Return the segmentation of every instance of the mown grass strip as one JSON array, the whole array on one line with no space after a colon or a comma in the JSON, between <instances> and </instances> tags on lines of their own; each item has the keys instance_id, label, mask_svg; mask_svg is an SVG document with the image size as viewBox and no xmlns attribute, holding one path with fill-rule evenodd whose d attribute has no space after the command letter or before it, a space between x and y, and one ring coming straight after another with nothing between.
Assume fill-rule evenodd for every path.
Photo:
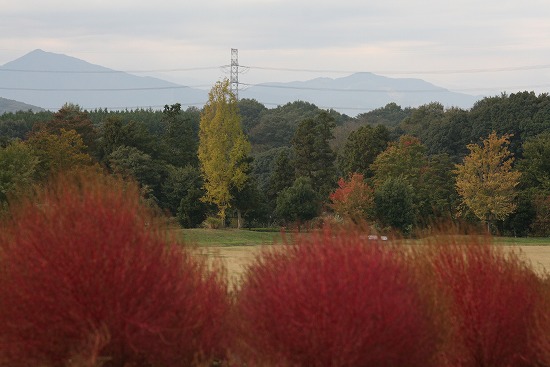
<instances>
[{"instance_id":1,"label":"mown grass strip","mask_svg":"<svg viewBox=\"0 0 550 367\"><path fill-rule=\"evenodd\" d=\"M182 242L202 246L238 246L257 245L274 243L275 242L280 243L282 239L281 232L264 232L239 229L207 229L197 228L195 229L176 229L176 235Z\"/></svg>"}]
</instances>

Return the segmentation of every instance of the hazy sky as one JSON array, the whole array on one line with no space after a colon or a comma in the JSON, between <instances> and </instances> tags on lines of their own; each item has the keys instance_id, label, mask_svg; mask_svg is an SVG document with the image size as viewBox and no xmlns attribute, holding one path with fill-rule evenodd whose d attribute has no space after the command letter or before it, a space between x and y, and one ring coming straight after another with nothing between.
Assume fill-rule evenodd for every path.
<instances>
[{"instance_id":1,"label":"hazy sky","mask_svg":"<svg viewBox=\"0 0 550 367\"><path fill-rule=\"evenodd\" d=\"M420 78L446 88L471 94L495 95L503 91L534 90L538 93L550 91L550 0L342 0L338 1L272 0L178 0L137 1L133 0L0 0L0 66L35 49L65 54L113 69L128 71L151 71L137 75L153 75L191 86L208 85L229 75L229 70L219 67L230 63L231 48L239 49L239 64L251 68L243 69L239 77L244 84L274 81L306 80L321 76L338 77L361 71L368 71L387 76ZM295 71L282 69L302 69L314 71Z\"/></svg>"}]
</instances>

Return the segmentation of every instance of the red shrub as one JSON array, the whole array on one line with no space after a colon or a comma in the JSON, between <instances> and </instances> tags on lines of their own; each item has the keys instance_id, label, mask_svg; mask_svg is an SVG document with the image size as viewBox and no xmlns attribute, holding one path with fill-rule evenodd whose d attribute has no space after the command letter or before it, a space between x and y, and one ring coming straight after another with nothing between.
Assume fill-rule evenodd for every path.
<instances>
[{"instance_id":1,"label":"red shrub","mask_svg":"<svg viewBox=\"0 0 550 367\"><path fill-rule=\"evenodd\" d=\"M454 325L455 333L453 342L456 347L455 353L448 356L449 363L454 366L498 367L515 366L534 366L534 345L531 337L534 326L534 312L540 299L540 281L529 265L516 254L502 249L491 244L487 237L463 237L464 243L456 237L440 238L435 250L434 264L436 277L443 295L449 296L451 320Z\"/></svg>"},{"instance_id":2,"label":"red shrub","mask_svg":"<svg viewBox=\"0 0 550 367\"><path fill-rule=\"evenodd\" d=\"M240 338L236 344L236 354L248 361L249 365L300 366L420 366L424 367L434 365L439 341L436 320L433 316L429 297L419 286L418 279L397 248L389 244L370 241L354 231L335 233L327 231L295 239L295 244L277 250L264 252L249 269L238 297L236 311L240 321Z\"/></svg>"},{"instance_id":3,"label":"red shrub","mask_svg":"<svg viewBox=\"0 0 550 367\"><path fill-rule=\"evenodd\" d=\"M137 188L106 177L91 176L61 179L15 211L12 220L4 226L0 241L2 253L2 270L0 278L0 361L10 366L36 366L95 365L103 360L105 366L189 365L200 356L207 358L217 351L221 336L221 320L227 309L226 283L219 276L209 272L205 263L178 246L170 244L140 203Z\"/></svg>"},{"instance_id":4,"label":"red shrub","mask_svg":"<svg viewBox=\"0 0 550 367\"><path fill-rule=\"evenodd\" d=\"M536 326L534 333L534 344L537 350L537 358L541 366L550 366L550 288L550 274L547 273L543 283L541 292L542 296L542 301L537 309Z\"/></svg>"}]
</instances>

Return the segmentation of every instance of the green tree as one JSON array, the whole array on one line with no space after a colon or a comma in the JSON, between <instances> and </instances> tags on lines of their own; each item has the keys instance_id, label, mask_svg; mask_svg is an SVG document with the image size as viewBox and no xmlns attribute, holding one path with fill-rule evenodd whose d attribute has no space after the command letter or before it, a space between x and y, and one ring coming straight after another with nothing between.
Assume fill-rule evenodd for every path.
<instances>
[{"instance_id":1,"label":"green tree","mask_svg":"<svg viewBox=\"0 0 550 367\"><path fill-rule=\"evenodd\" d=\"M427 169L422 173L422 180L420 185L421 193L425 198L426 202L422 216L426 225L432 221L440 219L447 220L453 218L456 214L456 210L460 200L455 187L455 176L453 173L455 166L448 154L436 154L429 157Z\"/></svg>"},{"instance_id":2,"label":"green tree","mask_svg":"<svg viewBox=\"0 0 550 367\"><path fill-rule=\"evenodd\" d=\"M390 135L389 131L385 126L381 125L374 127L366 125L350 133L338 161L341 172L345 176L355 173L360 173L366 177L372 177L373 173L370 166L378 155L387 148L388 143L390 139Z\"/></svg>"},{"instance_id":3,"label":"green tree","mask_svg":"<svg viewBox=\"0 0 550 367\"><path fill-rule=\"evenodd\" d=\"M280 154L284 151L289 151L292 149L289 147L278 147L280 148L275 148L262 152L253 155L253 160L251 166L251 170L250 174L257 180L258 188L264 192L267 193L271 176L275 168L276 161Z\"/></svg>"},{"instance_id":4,"label":"green tree","mask_svg":"<svg viewBox=\"0 0 550 367\"><path fill-rule=\"evenodd\" d=\"M159 162L152 159L151 156L134 147L120 146L111 153L108 157L109 166L113 172L127 178L133 178L139 183L145 196L153 202L157 203L160 195L160 188L161 176L164 165Z\"/></svg>"},{"instance_id":5,"label":"green tree","mask_svg":"<svg viewBox=\"0 0 550 367\"><path fill-rule=\"evenodd\" d=\"M456 166L456 188L464 204L481 220L489 225L496 220L503 220L513 212L516 208L515 200L517 195L516 187L519 183L521 172L512 170L513 157L508 149L510 135L505 135L498 137L494 131L483 141L482 145L472 144L467 145L470 152L464 159L463 163Z\"/></svg>"},{"instance_id":6,"label":"green tree","mask_svg":"<svg viewBox=\"0 0 550 367\"><path fill-rule=\"evenodd\" d=\"M295 171L290 151L286 149L280 152L275 161L274 167L269 180L267 195L268 200L272 203L275 203L278 195L285 189L293 185L295 179Z\"/></svg>"},{"instance_id":7,"label":"green tree","mask_svg":"<svg viewBox=\"0 0 550 367\"><path fill-rule=\"evenodd\" d=\"M165 125L165 129L162 140L164 149L163 151L164 160L173 165L182 167L189 164L197 166L197 155L198 137L193 127L193 122L189 114L184 114L181 108L181 104L177 103L172 105L165 105L163 112L163 121Z\"/></svg>"},{"instance_id":8,"label":"green tree","mask_svg":"<svg viewBox=\"0 0 550 367\"><path fill-rule=\"evenodd\" d=\"M257 182L254 177L250 177L242 189L238 190L234 193L234 206L237 212L237 225L239 229L243 226L242 220L243 218L249 227L253 223L264 223L268 222L268 215L269 211L267 207L267 199L264 193L259 190Z\"/></svg>"},{"instance_id":9,"label":"green tree","mask_svg":"<svg viewBox=\"0 0 550 367\"><path fill-rule=\"evenodd\" d=\"M161 184L161 188L163 208L168 209L175 216L181 206L181 200L188 195L189 191L195 189L199 189L201 192L197 199L204 196L204 191L202 191L203 184L199 169L190 165L182 167L167 165L167 174ZM203 208L206 205L202 204Z\"/></svg>"},{"instance_id":10,"label":"green tree","mask_svg":"<svg viewBox=\"0 0 550 367\"><path fill-rule=\"evenodd\" d=\"M99 129L98 148L98 152L99 160L102 161L120 146L126 145L125 142L126 138L124 128L124 123L120 117L110 116L105 120L103 121Z\"/></svg>"},{"instance_id":11,"label":"green tree","mask_svg":"<svg viewBox=\"0 0 550 367\"><path fill-rule=\"evenodd\" d=\"M314 118L304 119L298 126L292 142L293 149L295 153L294 160L294 164L297 178L302 176L310 178L313 186L317 188L320 194L324 197L328 197L328 195L335 185L337 176L334 163L336 156L330 147L329 143L333 136L332 132L335 126L334 118L328 112L324 111Z\"/></svg>"},{"instance_id":12,"label":"green tree","mask_svg":"<svg viewBox=\"0 0 550 367\"><path fill-rule=\"evenodd\" d=\"M268 109L265 106L254 99L242 99L238 101L239 112L242 118L242 125L244 133L249 133L253 128L259 124L261 115L265 111Z\"/></svg>"},{"instance_id":13,"label":"green tree","mask_svg":"<svg viewBox=\"0 0 550 367\"><path fill-rule=\"evenodd\" d=\"M16 139L4 148L0 148L0 210L7 202L9 197L18 191L22 191L31 186L33 182L33 177L38 163L38 159L33 153L30 147Z\"/></svg>"},{"instance_id":14,"label":"green tree","mask_svg":"<svg viewBox=\"0 0 550 367\"><path fill-rule=\"evenodd\" d=\"M413 109L408 117L405 118L399 126L406 134L415 136L421 139L424 137L423 135L429 128L432 124L440 122L444 118L445 110L443 105L438 102L432 102Z\"/></svg>"},{"instance_id":15,"label":"green tree","mask_svg":"<svg viewBox=\"0 0 550 367\"><path fill-rule=\"evenodd\" d=\"M524 236L526 230L530 229L534 235L547 236L550 232L550 161L550 132L545 132L527 140L523 143L523 158L517 161L516 168L522 173L519 187L520 191L518 195L518 209L505 222L512 230L514 234L518 233Z\"/></svg>"},{"instance_id":16,"label":"green tree","mask_svg":"<svg viewBox=\"0 0 550 367\"><path fill-rule=\"evenodd\" d=\"M390 177L375 189L374 197L376 217L382 228L386 227L390 227L398 230L405 234L410 232L413 226L415 218L413 199L413 189L409 183L403 178L399 177Z\"/></svg>"},{"instance_id":17,"label":"green tree","mask_svg":"<svg viewBox=\"0 0 550 367\"><path fill-rule=\"evenodd\" d=\"M260 115L259 122L252 127L248 133L250 140L254 147L255 151L264 151L273 148L291 145L292 138L300 121L308 118L312 118L319 114L321 111L318 107L310 103L301 101L296 101L273 109L264 111Z\"/></svg>"},{"instance_id":18,"label":"green tree","mask_svg":"<svg viewBox=\"0 0 550 367\"><path fill-rule=\"evenodd\" d=\"M395 127L411 114L413 110L408 107L403 109L398 105L395 102L387 103L385 107L378 108L368 112L360 114L356 117L357 123L362 124L360 125L367 124L374 126L377 125L383 125L387 127Z\"/></svg>"},{"instance_id":19,"label":"green tree","mask_svg":"<svg viewBox=\"0 0 550 367\"><path fill-rule=\"evenodd\" d=\"M453 164L447 155L436 155L429 157L426 153L427 149L418 138L408 135L402 135L398 142L391 143L386 150L378 155L371 166L374 173L373 179L375 187L381 186L386 180L399 178L403 180L413 189L411 197L414 211L415 225L427 225L443 217L447 219L452 215L456 199L454 184L454 177L452 176Z\"/></svg>"},{"instance_id":20,"label":"green tree","mask_svg":"<svg viewBox=\"0 0 550 367\"><path fill-rule=\"evenodd\" d=\"M283 190L277 198L276 215L286 223L296 223L299 231L302 223L303 223L316 217L319 213L321 201L319 194L313 187L311 181L308 177L298 177L292 186Z\"/></svg>"},{"instance_id":21,"label":"green tree","mask_svg":"<svg viewBox=\"0 0 550 367\"><path fill-rule=\"evenodd\" d=\"M177 212L178 222L185 228L192 228L196 227L204 221L207 217L207 213L209 209L209 205L201 200L204 195L204 190L200 187L191 187L181 199Z\"/></svg>"},{"instance_id":22,"label":"green tree","mask_svg":"<svg viewBox=\"0 0 550 367\"><path fill-rule=\"evenodd\" d=\"M523 158L518 161L517 167L522 173L522 182L525 188L528 188L532 190L541 191L550 194L550 132L545 132L533 138L526 140L523 145Z\"/></svg>"},{"instance_id":23,"label":"green tree","mask_svg":"<svg viewBox=\"0 0 550 367\"><path fill-rule=\"evenodd\" d=\"M427 165L428 159L426 152L426 147L422 144L418 138L408 135L402 135L398 142L393 142L381 153L377 156L372 165L372 169L374 173L374 180L376 184L380 184L390 177L394 177L402 176L410 185L414 186L419 179L419 177Z\"/></svg>"},{"instance_id":24,"label":"green tree","mask_svg":"<svg viewBox=\"0 0 550 367\"><path fill-rule=\"evenodd\" d=\"M247 180L248 164L247 158L250 153L250 145L243 132L236 99L229 89L229 82L227 79L215 84L209 94L209 99L201 115L200 124L198 155L206 193L204 200L218 206L220 218L225 221L226 211L230 206L232 198L231 192L233 188L240 189L244 186Z\"/></svg>"},{"instance_id":25,"label":"green tree","mask_svg":"<svg viewBox=\"0 0 550 367\"><path fill-rule=\"evenodd\" d=\"M425 130L421 133L420 137L422 141L428 149L428 155L443 154L448 154L455 163L459 163L468 153L466 146L470 141L472 127L468 112L457 107L446 110L442 119L434 119Z\"/></svg>"}]
</instances>

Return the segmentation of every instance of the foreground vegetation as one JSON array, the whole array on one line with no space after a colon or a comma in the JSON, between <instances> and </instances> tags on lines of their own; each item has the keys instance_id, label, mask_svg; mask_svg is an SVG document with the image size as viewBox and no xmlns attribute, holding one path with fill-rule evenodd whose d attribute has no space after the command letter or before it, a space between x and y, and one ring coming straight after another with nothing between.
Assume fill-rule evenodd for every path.
<instances>
[{"instance_id":1,"label":"foreground vegetation","mask_svg":"<svg viewBox=\"0 0 550 367\"><path fill-rule=\"evenodd\" d=\"M550 364L550 280L547 273L538 273L516 252L493 245L490 237L483 235L464 235L447 227L447 233L434 233L419 242L423 246L402 246L403 242L370 240L365 229L352 224L334 225L293 236L292 246L267 246L247 268L238 289L229 289L224 269L217 262L209 263L190 246L183 245L163 226L166 220L155 215L143 200L136 184L91 171L61 176L12 208L0 226L0 366L159 367L193 366L340 367L352 366L403 367L501 367L545 366Z\"/></svg>"}]
</instances>

